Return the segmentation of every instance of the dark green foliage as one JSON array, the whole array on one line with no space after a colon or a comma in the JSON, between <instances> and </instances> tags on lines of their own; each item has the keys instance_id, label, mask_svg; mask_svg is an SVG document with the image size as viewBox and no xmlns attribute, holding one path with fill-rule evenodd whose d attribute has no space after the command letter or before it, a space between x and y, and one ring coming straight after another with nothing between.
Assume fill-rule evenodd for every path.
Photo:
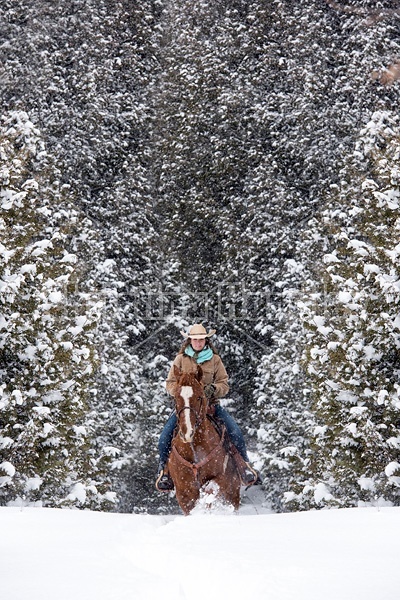
<instances>
[{"instance_id":1,"label":"dark green foliage","mask_svg":"<svg viewBox=\"0 0 400 600\"><path fill-rule=\"evenodd\" d=\"M389 215L374 206L362 216L355 210L363 197L362 178L375 178L377 165L371 151L358 150L366 161L361 167L353 157L361 132L377 111L390 111L399 105L398 83L386 88L370 75L390 64L398 53L398 23L385 14L371 20L359 12L390 7L390 2L346 2L347 11L335 10L324 1L177 0L173 2L120 0L4 1L0 8L0 110L24 111L41 132L52 166L41 171L41 185L55 215L67 203L74 222L61 227L68 251L76 255L67 303L61 312L52 308L52 332L63 328L65 318L73 319L80 301L85 315L98 303L95 328L85 333L94 371L78 413L70 420L84 419L96 469L107 469L99 478L119 494L119 510L165 510L166 500L153 492L157 438L171 407L162 384L181 341L179 330L198 320L218 328L217 344L231 377L231 404L264 473L267 499L277 508L307 505L316 488L321 498L335 467L326 454L336 450L336 429L323 453L316 442L314 426L342 428L341 417L329 404L322 411L316 375L307 368L319 359L312 354L319 328L306 329L298 308L317 316L324 301L334 316L343 321L346 340L358 335L359 326L331 296L338 281L332 281L323 255L346 245L340 235L354 227L362 241L386 248ZM370 346L376 334L384 346L369 385L377 389L397 377L397 348L384 340L387 324L374 299L365 298L365 310L376 318L377 333L368 332ZM18 352L8 347L0 356L0 369L7 363L7 384L19 377L27 386ZM383 470L386 457L377 460L373 442L365 451L366 479ZM371 495L347 482L339 502L353 504L360 498L370 501ZM345 349L338 348L335 355L339 385L349 376ZM34 227L47 228L46 223L28 212L15 219L33 235ZM365 439L372 439L383 420L373 409L374 417L364 423ZM354 483L354 472L343 462L335 478ZM54 381L63 378L65 356L56 355ZM364 261L343 262L349 273L363 274ZM399 420L393 407L383 417L390 431ZM388 494L385 478L378 493L396 502L396 491ZM323 382L332 375L324 362L317 376ZM32 177L36 167L27 159L26 178ZM386 152L386 142L377 137L376 151ZM381 164L379 178L389 177ZM396 148L397 133L389 144ZM54 499L63 495L54 489Z\"/></svg>"},{"instance_id":2,"label":"dark green foliage","mask_svg":"<svg viewBox=\"0 0 400 600\"><path fill-rule=\"evenodd\" d=\"M89 391L97 358L92 332L98 320L101 306L94 294L83 294L78 291L81 273L76 265L78 259L71 240L84 233L88 239L92 234L89 224L79 220L78 215L58 187L55 172L47 161L40 135L24 112L13 112L1 121L0 140L0 162L1 184L0 190L1 268L1 330L0 335L1 405L0 467L2 471L0 503L20 499L29 501L40 500L48 505L64 503L80 504L84 495L87 500L86 504L97 508L112 498L101 495L105 490L104 471L99 469L99 458L92 445L86 419ZM96 488L95 478L101 480ZM53 206L54 197L58 205Z\"/></svg>"},{"instance_id":3,"label":"dark green foliage","mask_svg":"<svg viewBox=\"0 0 400 600\"><path fill-rule=\"evenodd\" d=\"M313 410L318 425L312 434L312 450L308 463L309 478L302 495L295 496L297 501L321 504L357 505L360 501L371 502L378 499L399 504L398 453L400 440L398 428L399 400L399 280L398 257L400 237L398 212L400 192L398 186L399 130L397 117L388 112L378 111L361 134L354 160L350 160L337 199L323 212L319 229L329 241L324 257L325 267L321 274L326 284L322 293L324 302L323 306L303 305L305 323L308 327L306 364L313 390L314 403ZM327 495L315 497L315 487L325 485Z\"/></svg>"}]
</instances>

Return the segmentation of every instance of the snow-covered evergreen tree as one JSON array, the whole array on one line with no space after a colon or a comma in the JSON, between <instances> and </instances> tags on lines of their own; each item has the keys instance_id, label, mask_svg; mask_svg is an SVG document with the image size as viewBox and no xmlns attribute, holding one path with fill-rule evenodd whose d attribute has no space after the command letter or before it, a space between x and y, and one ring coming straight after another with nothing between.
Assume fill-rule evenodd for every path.
<instances>
[{"instance_id":1,"label":"snow-covered evergreen tree","mask_svg":"<svg viewBox=\"0 0 400 600\"><path fill-rule=\"evenodd\" d=\"M260 67L259 81L263 77L266 88L256 107L264 151L263 159L249 176L247 197L253 212L244 234L247 241L256 238L257 243L244 243L251 266L252 288L261 300L263 292L268 299L268 309L261 312L255 331L257 341L266 343L254 385L257 404L252 413L254 422L259 416L258 449L265 462L266 492L275 506L281 509L285 493L300 477L299 486L304 479L298 473L308 456L308 446L314 420L310 405L309 383L304 380L301 356L307 344L299 319L297 303L314 279L318 281L323 252L316 242L322 235L319 214L325 208L341 179L341 169L353 150L356 137L378 105L391 105L399 91L376 85L370 77L373 70L389 63L396 44L396 23L378 19L367 25L356 11L339 11L325 3L309 1L300 3L277 2L261 17L268 28L263 43L263 55L268 57ZM316 216L319 226L312 220Z\"/></svg>"},{"instance_id":2,"label":"snow-covered evergreen tree","mask_svg":"<svg viewBox=\"0 0 400 600\"><path fill-rule=\"evenodd\" d=\"M47 160L42 138L24 112L12 112L2 118L0 140L1 257L0 301L1 319L0 343L1 371L1 503L19 498L29 501L39 499L49 505L57 505L63 502L91 506L100 506L105 485L95 486L99 457L95 454L86 421L89 391L98 357L93 342L93 330L99 318L101 306L94 295L80 292L79 287L84 271L74 251L79 233L82 237L90 235L90 228L79 220L79 216L60 191L56 172Z\"/></svg>"},{"instance_id":3,"label":"snow-covered evergreen tree","mask_svg":"<svg viewBox=\"0 0 400 600\"><path fill-rule=\"evenodd\" d=\"M399 429L400 393L399 379L400 321L399 317L400 291L399 252L400 248L399 183L400 128L397 115L388 111L377 111L361 132L353 158L342 172L342 181L335 198L321 215L321 221L314 226L324 233L324 269L314 275L324 285L314 289L314 302L302 304L305 323L308 329L306 358L307 372L310 379L316 425L312 434L312 445L296 495L289 494L287 498L304 505L327 505L354 506L364 501L369 503L379 499L399 504L400 466L398 459L400 443Z\"/></svg>"},{"instance_id":4,"label":"snow-covered evergreen tree","mask_svg":"<svg viewBox=\"0 0 400 600\"><path fill-rule=\"evenodd\" d=\"M284 491L304 489L314 420L308 376L302 369L301 357L310 342L304 332L296 303L301 299L309 307L309 291L319 293L325 238L332 242L321 213L343 202L347 228L358 226L357 215L349 214L350 198L358 198L363 169L352 160L355 139L375 111L391 111L399 102L398 85L386 86L376 72L391 64L398 52L398 26L389 10L366 21L367 12L390 7L390 0L349 0L344 4L317 0L291 1L232 0L170 1L46 0L4 0L0 7L0 110L25 111L40 130L51 158L36 177L28 167L19 185L34 177L40 190L26 189L27 197L50 202L47 226L60 233L59 247L76 256L76 263L63 262L52 279L68 275L75 292L50 309L56 333L61 322L90 313L93 301L105 304L95 329L79 333L91 356L80 361L98 365L79 414L95 445L92 449L96 469L111 464L110 471L99 478L118 492L120 510L154 510L166 501L153 493L157 436L171 407L162 385L181 338L178 330L196 320L207 321L218 329L218 345L231 377L232 405L260 458L268 499L281 510ZM345 189L340 181L354 170L356 184ZM31 234L46 239L38 220ZM65 380L63 369L54 378L54 388ZM29 373L19 375L18 385L28 385ZM322 455L314 474L324 470ZM20 226L31 220L27 210ZM41 260L55 253L48 247ZM34 495L40 499L45 484ZM82 313L76 308L85 299ZM11 269L13 256L6 255Z\"/></svg>"},{"instance_id":5,"label":"snow-covered evergreen tree","mask_svg":"<svg viewBox=\"0 0 400 600\"><path fill-rule=\"evenodd\" d=\"M147 88L158 70L154 45L161 4L152 0L137 2L125 0L111 4L108 0L41 1L34 4L24 0L18 4L7 0L0 6L2 39L8 41L0 47L2 67L0 97L3 108L25 109L42 131L47 148L59 170L60 181L79 215L88 217L96 234L78 259L86 262L85 276L79 289L100 298L104 305L99 326L93 334L99 362L95 382L91 387L91 408L88 418L96 438L98 455L106 448L105 460L111 462L112 469L109 475L119 496L121 508L128 509L145 502L148 496L154 496L148 481L134 486L126 482L124 473L135 471L136 465L144 465L149 481L153 479L156 466L154 432L147 432L142 408L152 405L152 380L148 383L142 367L154 358L151 334L161 326L148 310L149 298L159 283L162 264L152 221L153 196L147 139L151 125ZM144 444L151 457L144 463ZM162 414L154 430L159 431L163 418Z\"/></svg>"}]
</instances>

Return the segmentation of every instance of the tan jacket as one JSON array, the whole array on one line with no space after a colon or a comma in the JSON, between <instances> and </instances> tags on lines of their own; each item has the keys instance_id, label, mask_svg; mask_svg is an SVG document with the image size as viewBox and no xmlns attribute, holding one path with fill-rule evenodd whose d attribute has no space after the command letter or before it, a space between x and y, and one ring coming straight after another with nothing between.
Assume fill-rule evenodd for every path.
<instances>
[{"instance_id":1,"label":"tan jacket","mask_svg":"<svg viewBox=\"0 0 400 600\"><path fill-rule=\"evenodd\" d=\"M220 357L214 353L210 360L200 364L203 371L203 381L204 385L212 383L216 386L215 398L219 398L223 397L229 392L228 375ZM185 354L178 354L173 363L169 372L166 382L166 388L169 394L173 396L174 394L176 383L176 379L173 370L173 366L175 365L181 370L187 372L193 372L197 371L197 364L195 359Z\"/></svg>"}]
</instances>

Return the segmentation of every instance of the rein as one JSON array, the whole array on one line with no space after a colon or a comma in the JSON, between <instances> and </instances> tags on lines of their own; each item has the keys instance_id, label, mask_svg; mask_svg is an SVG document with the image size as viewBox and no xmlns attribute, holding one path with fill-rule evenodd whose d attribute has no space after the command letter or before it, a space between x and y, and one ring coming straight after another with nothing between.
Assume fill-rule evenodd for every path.
<instances>
[{"instance_id":1,"label":"rein","mask_svg":"<svg viewBox=\"0 0 400 600\"><path fill-rule=\"evenodd\" d=\"M192 469L195 479L198 480L198 472L200 468L207 464L218 450L223 446L225 437L226 428L223 425L222 433L220 441L217 446L216 446L207 454L205 458L200 461L195 463L188 461L181 456L175 446L173 446L172 451L181 463L188 467Z\"/></svg>"}]
</instances>

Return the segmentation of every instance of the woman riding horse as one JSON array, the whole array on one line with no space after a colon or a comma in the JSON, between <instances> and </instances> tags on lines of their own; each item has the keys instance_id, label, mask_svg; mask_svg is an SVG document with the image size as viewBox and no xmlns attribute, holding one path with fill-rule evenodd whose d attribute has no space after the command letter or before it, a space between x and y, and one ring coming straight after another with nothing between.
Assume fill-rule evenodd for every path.
<instances>
[{"instance_id":1,"label":"woman riding horse","mask_svg":"<svg viewBox=\"0 0 400 600\"><path fill-rule=\"evenodd\" d=\"M219 403L219 399L225 396L229 390L228 375L221 359L209 338L215 334L215 330L211 330L207 333L206 329L200 324L193 324L188 333L181 331L186 340L183 344L170 369L166 382L166 389L171 396L175 395L177 381L174 366L184 372L197 372L197 366L201 365L203 373L204 391L206 397L215 408L215 417L224 423L229 437L246 464L241 473L241 478L244 484L251 485L255 483L258 476L250 464L243 435L239 427L233 418ZM158 448L160 457L156 485L157 490L164 492L172 490L174 486L173 481L165 469L169 456L175 428L177 424L177 418L175 410L168 420L160 436Z\"/></svg>"}]
</instances>

